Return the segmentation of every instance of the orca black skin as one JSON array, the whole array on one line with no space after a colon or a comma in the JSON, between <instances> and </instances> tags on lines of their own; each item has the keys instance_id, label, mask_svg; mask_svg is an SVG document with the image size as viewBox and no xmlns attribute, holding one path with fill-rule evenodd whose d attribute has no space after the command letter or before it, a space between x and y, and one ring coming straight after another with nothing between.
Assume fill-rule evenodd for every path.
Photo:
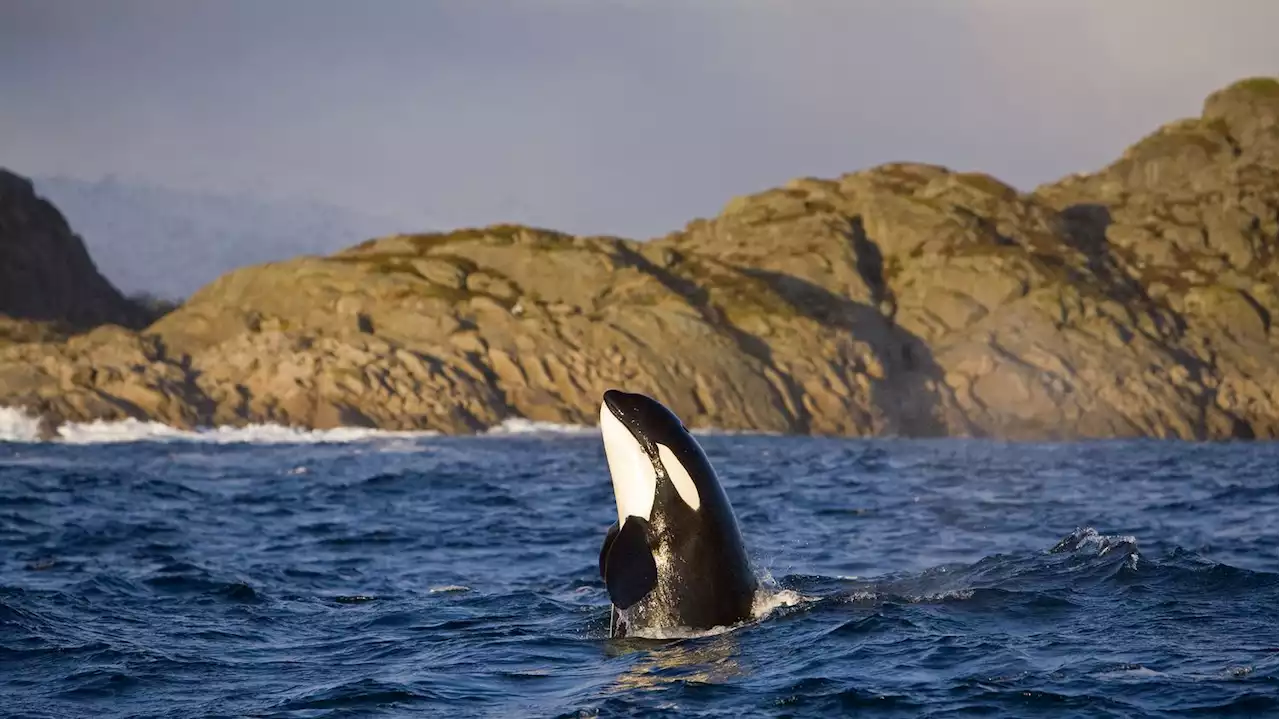
<instances>
[{"instance_id":1,"label":"orca black skin","mask_svg":"<svg viewBox=\"0 0 1280 719\"><path fill-rule=\"evenodd\" d=\"M620 637L655 629L705 629L736 624L750 617L758 581L752 573L734 512L705 453L680 420L667 407L645 395L609 390L604 395L601 411L601 429L618 507L619 522L610 527L600 553L600 570L611 598L611 636Z\"/></svg>"}]
</instances>

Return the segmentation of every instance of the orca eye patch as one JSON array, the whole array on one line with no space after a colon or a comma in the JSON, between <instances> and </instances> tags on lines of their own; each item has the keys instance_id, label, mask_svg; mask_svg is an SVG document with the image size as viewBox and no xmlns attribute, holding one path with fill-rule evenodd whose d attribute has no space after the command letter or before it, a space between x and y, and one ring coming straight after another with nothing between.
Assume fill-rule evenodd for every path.
<instances>
[{"instance_id":1,"label":"orca eye patch","mask_svg":"<svg viewBox=\"0 0 1280 719\"><path fill-rule=\"evenodd\" d=\"M663 444L657 442L658 457L668 477L672 482L681 498L691 509L696 510L700 508L700 497L695 483L683 465L674 454L670 448Z\"/></svg>"}]
</instances>

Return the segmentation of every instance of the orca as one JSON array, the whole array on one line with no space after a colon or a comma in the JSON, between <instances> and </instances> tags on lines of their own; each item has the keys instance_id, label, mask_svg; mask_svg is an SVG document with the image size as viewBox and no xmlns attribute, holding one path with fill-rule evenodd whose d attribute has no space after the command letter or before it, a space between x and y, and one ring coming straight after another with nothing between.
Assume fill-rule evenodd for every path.
<instances>
[{"instance_id":1,"label":"orca","mask_svg":"<svg viewBox=\"0 0 1280 719\"><path fill-rule=\"evenodd\" d=\"M734 511L706 454L678 417L661 403L645 395L610 389L604 393L600 417L601 433L614 492L618 519L608 530L599 557L599 569L611 602L610 637L621 637L677 629L704 630L736 624L750 618L758 582L751 568Z\"/></svg>"}]
</instances>

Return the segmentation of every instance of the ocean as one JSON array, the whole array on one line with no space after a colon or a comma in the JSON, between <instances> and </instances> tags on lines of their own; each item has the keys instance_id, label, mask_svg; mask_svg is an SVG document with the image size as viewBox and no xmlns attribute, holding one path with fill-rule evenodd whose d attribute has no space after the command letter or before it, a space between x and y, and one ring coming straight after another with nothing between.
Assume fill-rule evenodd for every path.
<instances>
[{"instance_id":1,"label":"ocean","mask_svg":"<svg viewBox=\"0 0 1280 719\"><path fill-rule=\"evenodd\" d=\"M657 639L608 639L608 600L596 567L600 544L616 512L600 438L592 429L518 424L475 438L349 431L309 432L267 427L188 433L140 423L73 426L59 442L35 442L33 430L11 413L1 418L0 487L0 715L19 717L746 717L917 716L1070 717L1276 716L1278 705L1277 444L1110 441L1040 444L969 440L842 439L706 433L699 435L734 506L763 587L752 620L740 626Z\"/></svg>"}]
</instances>

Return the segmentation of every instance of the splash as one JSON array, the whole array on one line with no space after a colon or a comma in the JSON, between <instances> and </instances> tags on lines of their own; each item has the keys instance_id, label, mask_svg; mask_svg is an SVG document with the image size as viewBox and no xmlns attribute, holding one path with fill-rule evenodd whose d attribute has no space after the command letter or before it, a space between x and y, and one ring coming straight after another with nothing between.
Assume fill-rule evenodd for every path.
<instances>
[{"instance_id":1,"label":"splash","mask_svg":"<svg viewBox=\"0 0 1280 719\"><path fill-rule=\"evenodd\" d=\"M809 597L788 589L762 589L757 592L753 601L751 619L732 625L721 625L706 629L696 629L688 627L645 628L628 631L629 637L657 640L668 640L702 638L722 635L763 621L778 610L817 601L817 597Z\"/></svg>"},{"instance_id":2,"label":"splash","mask_svg":"<svg viewBox=\"0 0 1280 719\"><path fill-rule=\"evenodd\" d=\"M758 587L753 600L752 617L753 621L761 621L779 609L791 607L815 601L820 598L805 595L790 589L780 587L770 571L762 568L753 562Z\"/></svg>"},{"instance_id":3,"label":"splash","mask_svg":"<svg viewBox=\"0 0 1280 719\"><path fill-rule=\"evenodd\" d=\"M87 445L144 442L191 442L217 444L304 444L343 443L390 438L411 439L438 436L436 431L399 432L355 427L345 427L317 430L272 424L252 424L238 427L226 426L199 428L188 430L176 428L159 422L128 419L115 421L69 422L56 427L53 438L42 437L40 430L40 421L15 408L0 408L0 441L17 442L34 442L49 441L73 445Z\"/></svg>"},{"instance_id":4,"label":"splash","mask_svg":"<svg viewBox=\"0 0 1280 719\"><path fill-rule=\"evenodd\" d=\"M12 407L0 407L0 442L37 442L41 440L41 433L40 420L27 414L23 409Z\"/></svg>"},{"instance_id":5,"label":"splash","mask_svg":"<svg viewBox=\"0 0 1280 719\"><path fill-rule=\"evenodd\" d=\"M822 598L802 594L793 590L778 587L770 574L762 571L757 577L759 585L753 599L751 618L733 625L723 625L705 629L697 629L686 627L646 628L628 631L629 637L657 640L667 640L701 638L722 635L763 621L779 610L818 601ZM625 621L625 612L621 612Z\"/></svg>"},{"instance_id":6,"label":"splash","mask_svg":"<svg viewBox=\"0 0 1280 719\"><path fill-rule=\"evenodd\" d=\"M818 600L818 598L804 595L789 589L763 588L757 592L753 602L752 618L757 621L761 621L780 609L798 606Z\"/></svg>"}]
</instances>

